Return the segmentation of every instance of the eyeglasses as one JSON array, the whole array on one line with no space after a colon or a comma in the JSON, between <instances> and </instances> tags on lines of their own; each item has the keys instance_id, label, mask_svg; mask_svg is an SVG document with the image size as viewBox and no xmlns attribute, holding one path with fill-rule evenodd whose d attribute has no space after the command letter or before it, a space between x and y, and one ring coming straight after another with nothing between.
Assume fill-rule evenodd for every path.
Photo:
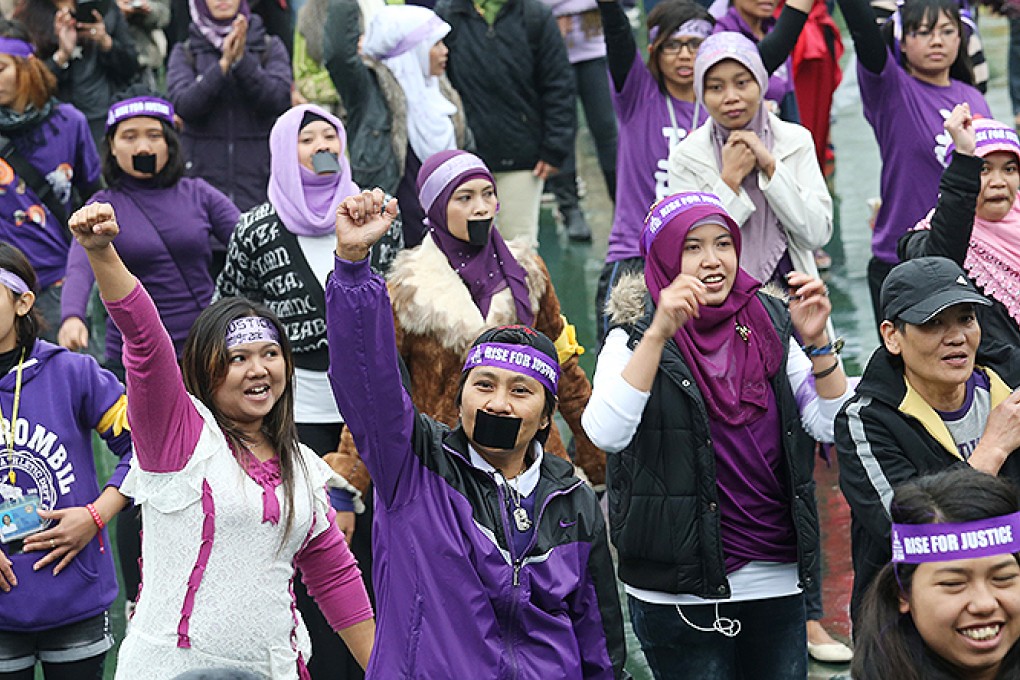
<instances>
[{"instance_id":1,"label":"eyeglasses","mask_svg":"<svg viewBox=\"0 0 1020 680\"><path fill-rule=\"evenodd\" d=\"M668 56L673 56L677 55L686 47L692 54L696 54L704 39L699 37L695 37L684 40L670 39L664 42L660 48L661 54Z\"/></svg>"},{"instance_id":2,"label":"eyeglasses","mask_svg":"<svg viewBox=\"0 0 1020 680\"><path fill-rule=\"evenodd\" d=\"M930 43L936 35L943 41L947 41L959 36L959 29L955 26L948 26L936 31L925 29L914 30L905 32L908 37Z\"/></svg>"}]
</instances>

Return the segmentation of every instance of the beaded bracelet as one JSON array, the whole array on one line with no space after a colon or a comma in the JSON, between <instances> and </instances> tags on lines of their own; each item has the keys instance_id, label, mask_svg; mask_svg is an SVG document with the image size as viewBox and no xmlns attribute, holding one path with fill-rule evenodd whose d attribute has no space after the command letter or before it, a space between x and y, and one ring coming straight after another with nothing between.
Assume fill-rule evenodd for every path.
<instances>
[{"instance_id":1,"label":"beaded bracelet","mask_svg":"<svg viewBox=\"0 0 1020 680\"><path fill-rule=\"evenodd\" d=\"M843 337L839 337L834 341L830 342L820 347L809 345L802 346L802 349L808 357L816 357L834 354L839 356L844 346L845 342Z\"/></svg>"},{"instance_id":2,"label":"beaded bracelet","mask_svg":"<svg viewBox=\"0 0 1020 680\"><path fill-rule=\"evenodd\" d=\"M105 547L103 539L102 531L105 527L105 523L97 510L91 502L84 507L87 509L98 528L97 536L99 540L100 552L105 554Z\"/></svg>"}]
</instances>

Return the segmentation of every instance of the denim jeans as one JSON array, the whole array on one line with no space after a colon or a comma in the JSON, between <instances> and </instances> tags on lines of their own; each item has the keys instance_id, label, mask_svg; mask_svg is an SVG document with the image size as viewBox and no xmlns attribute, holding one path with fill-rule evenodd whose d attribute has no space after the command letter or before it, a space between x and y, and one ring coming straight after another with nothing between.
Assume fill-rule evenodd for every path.
<instances>
[{"instance_id":1,"label":"denim jeans","mask_svg":"<svg viewBox=\"0 0 1020 680\"><path fill-rule=\"evenodd\" d=\"M716 619L717 604L673 606L646 603L628 595L628 602L632 626L656 680L749 680L759 678L773 680L804 680L807 676L807 659L804 596L798 595L742 602L722 602L718 604L718 617L740 621L739 632L731 638L715 631L700 631L690 625L710 629Z\"/></svg>"}]
</instances>

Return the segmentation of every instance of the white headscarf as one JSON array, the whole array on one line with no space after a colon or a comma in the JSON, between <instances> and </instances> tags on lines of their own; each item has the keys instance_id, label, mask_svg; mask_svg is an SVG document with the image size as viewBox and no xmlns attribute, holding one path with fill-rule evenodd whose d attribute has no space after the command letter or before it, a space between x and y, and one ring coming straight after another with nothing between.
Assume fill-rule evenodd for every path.
<instances>
[{"instance_id":1,"label":"white headscarf","mask_svg":"<svg viewBox=\"0 0 1020 680\"><path fill-rule=\"evenodd\" d=\"M389 68L403 89L407 104L407 125L409 142L414 152L422 163L436 152L457 149L455 129L451 117L458 109L440 92L438 76L429 75L430 67L429 52L433 45L449 33L451 27L428 8L411 5L394 5L381 8L373 17L366 32L363 47L364 53L380 61Z\"/></svg>"}]
</instances>

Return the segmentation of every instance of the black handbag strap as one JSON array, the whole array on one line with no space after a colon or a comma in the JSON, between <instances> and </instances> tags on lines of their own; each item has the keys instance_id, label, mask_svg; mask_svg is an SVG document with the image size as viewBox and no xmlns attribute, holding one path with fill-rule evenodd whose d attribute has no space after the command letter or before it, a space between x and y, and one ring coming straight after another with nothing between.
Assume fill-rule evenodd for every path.
<instances>
[{"instance_id":1,"label":"black handbag strap","mask_svg":"<svg viewBox=\"0 0 1020 680\"><path fill-rule=\"evenodd\" d=\"M67 232L67 215L64 207L57 198L52 186L32 164L18 152L11 139L0 134L0 156L6 161L46 207L61 226L65 227L62 232ZM68 231L65 236L69 239L70 235Z\"/></svg>"},{"instance_id":2,"label":"black handbag strap","mask_svg":"<svg viewBox=\"0 0 1020 680\"><path fill-rule=\"evenodd\" d=\"M203 304L196 293L173 249L170 248L167 240L162 233L158 224L150 215L141 204L137 201L126 191L118 192L132 202L135 207L144 215L147 221L149 221L158 237L177 268L181 278L187 287L197 307L200 312L207 306Z\"/></svg>"}]
</instances>

